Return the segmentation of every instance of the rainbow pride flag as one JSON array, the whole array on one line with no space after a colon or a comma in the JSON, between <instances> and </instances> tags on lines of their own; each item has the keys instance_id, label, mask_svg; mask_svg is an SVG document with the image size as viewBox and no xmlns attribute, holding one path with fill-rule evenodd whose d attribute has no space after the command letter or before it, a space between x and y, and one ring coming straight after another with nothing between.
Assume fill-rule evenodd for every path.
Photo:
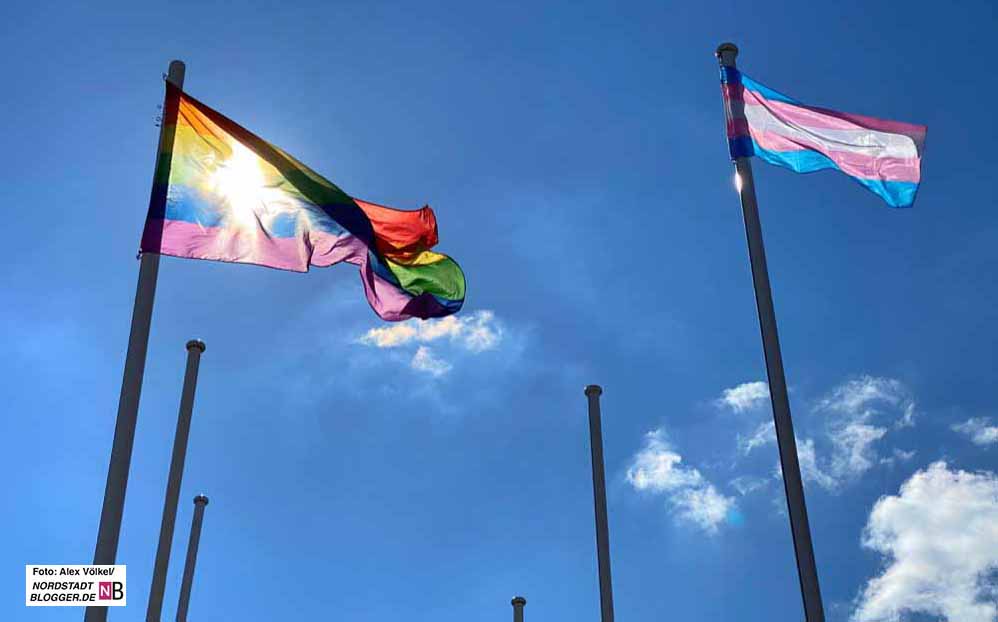
<instances>
[{"instance_id":1,"label":"rainbow pride flag","mask_svg":"<svg viewBox=\"0 0 998 622\"><path fill-rule=\"evenodd\" d=\"M436 218L429 206L413 211L399 210L355 199L277 147L270 144L167 82L164 125L175 130L172 151L159 153L151 201L140 250L170 256L251 264L301 272L342 262L358 265L367 299L375 312L385 320L440 317L455 313L464 305L465 277L459 266L449 257L430 250L438 241Z\"/></svg>"},{"instance_id":2,"label":"rainbow pride flag","mask_svg":"<svg viewBox=\"0 0 998 622\"><path fill-rule=\"evenodd\" d=\"M920 180L920 165L927 128L920 125L884 120L805 105L756 82L733 67L721 66L722 93L724 98L729 149L732 158L753 156L800 173L807 173L825 169L838 169L878 195L891 207L909 207L913 204Z\"/></svg>"}]
</instances>

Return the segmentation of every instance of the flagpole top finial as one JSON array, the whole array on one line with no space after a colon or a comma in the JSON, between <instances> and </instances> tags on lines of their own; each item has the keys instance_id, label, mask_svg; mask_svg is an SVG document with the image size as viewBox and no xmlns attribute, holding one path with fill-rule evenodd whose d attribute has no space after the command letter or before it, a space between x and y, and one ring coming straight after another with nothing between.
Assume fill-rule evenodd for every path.
<instances>
[{"instance_id":1,"label":"flagpole top finial","mask_svg":"<svg viewBox=\"0 0 998 622\"><path fill-rule=\"evenodd\" d=\"M196 349L201 353L205 352L206 347L203 341L197 339L193 339L188 341L185 348L189 351Z\"/></svg>"},{"instance_id":2,"label":"flagpole top finial","mask_svg":"<svg viewBox=\"0 0 998 622\"><path fill-rule=\"evenodd\" d=\"M738 47L734 43L726 42L719 45L716 50L715 55L722 65L733 65L739 51Z\"/></svg>"},{"instance_id":3,"label":"flagpole top finial","mask_svg":"<svg viewBox=\"0 0 998 622\"><path fill-rule=\"evenodd\" d=\"M601 386L597 385L588 385L585 389L585 393L587 396L594 395L598 396L602 394L603 390Z\"/></svg>"},{"instance_id":4,"label":"flagpole top finial","mask_svg":"<svg viewBox=\"0 0 998 622\"><path fill-rule=\"evenodd\" d=\"M524 606L527 602L525 598L521 596L516 596L511 600L511 604L515 607L516 606Z\"/></svg>"},{"instance_id":5,"label":"flagpole top finial","mask_svg":"<svg viewBox=\"0 0 998 622\"><path fill-rule=\"evenodd\" d=\"M194 499L195 504L207 505L209 502L208 497L203 494L198 494Z\"/></svg>"},{"instance_id":6,"label":"flagpole top finial","mask_svg":"<svg viewBox=\"0 0 998 622\"><path fill-rule=\"evenodd\" d=\"M186 67L184 62L180 60L172 60L169 65L168 71L167 80L179 88L182 88L184 82Z\"/></svg>"}]
</instances>

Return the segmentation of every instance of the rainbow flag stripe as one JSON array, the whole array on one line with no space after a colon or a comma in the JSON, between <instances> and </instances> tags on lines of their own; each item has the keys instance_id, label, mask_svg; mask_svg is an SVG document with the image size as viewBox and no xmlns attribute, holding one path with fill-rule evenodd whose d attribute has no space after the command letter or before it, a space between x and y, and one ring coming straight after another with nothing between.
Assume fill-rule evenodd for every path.
<instances>
[{"instance_id":1,"label":"rainbow flag stripe","mask_svg":"<svg viewBox=\"0 0 998 622\"><path fill-rule=\"evenodd\" d=\"M920 165L927 128L921 125L879 119L806 105L756 82L733 67L721 67L721 78L727 125L730 157L757 156L766 161L803 174L829 168L840 170L879 196L891 207L909 207L913 204L920 180Z\"/></svg>"},{"instance_id":2,"label":"rainbow flag stripe","mask_svg":"<svg viewBox=\"0 0 998 622\"><path fill-rule=\"evenodd\" d=\"M251 264L299 272L343 262L357 264L369 304L385 320L440 317L455 313L464 305L465 277L457 263L447 256L431 250L438 240L436 217L429 206L413 211L398 210L353 198L291 156L168 83L163 130L174 133L172 150L159 153L152 197L141 244L141 251L179 257Z\"/></svg>"}]
</instances>

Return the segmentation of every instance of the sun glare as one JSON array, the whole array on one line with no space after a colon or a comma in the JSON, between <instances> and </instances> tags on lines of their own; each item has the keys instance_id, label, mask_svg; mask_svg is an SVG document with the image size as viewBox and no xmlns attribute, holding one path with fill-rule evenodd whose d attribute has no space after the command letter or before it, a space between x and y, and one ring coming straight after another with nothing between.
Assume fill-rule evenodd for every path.
<instances>
[{"instance_id":1,"label":"sun glare","mask_svg":"<svg viewBox=\"0 0 998 622\"><path fill-rule=\"evenodd\" d=\"M219 163L210 180L212 191L225 201L227 224L242 231L255 234L259 232L262 219L268 215L267 192L266 178L258 157L246 147L237 141L232 142L233 151L230 157Z\"/></svg>"}]
</instances>

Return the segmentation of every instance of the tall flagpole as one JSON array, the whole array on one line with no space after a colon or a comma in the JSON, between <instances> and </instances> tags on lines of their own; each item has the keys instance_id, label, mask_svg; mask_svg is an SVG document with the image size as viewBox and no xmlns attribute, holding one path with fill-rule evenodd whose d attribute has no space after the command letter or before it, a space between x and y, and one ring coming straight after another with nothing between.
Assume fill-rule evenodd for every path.
<instances>
[{"instance_id":1,"label":"tall flagpole","mask_svg":"<svg viewBox=\"0 0 998 622\"><path fill-rule=\"evenodd\" d=\"M156 553L147 609L146 622L160 622L168 568L173 539L179 497L187 450L201 354L205 351L205 344L199 340L191 340L185 345L188 353L186 368L164 503L159 542Z\"/></svg>"},{"instance_id":2,"label":"tall flagpole","mask_svg":"<svg viewBox=\"0 0 998 622\"><path fill-rule=\"evenodd\" d=\"M598 385L588 385L585 389L588 405L595 513L599 586L600 590L601 622L614 622L608 525L608 517L606 500L601 417L599 399L603 389Z\"/></svg>"},{"instance_id":3,"label":"tall flagpole","mask_svg":"<svg viewBox=\"0 0 998 622\"><path fill-rule=\"evenodd\" d=\"M115 564L136 426L159 264L159 254L143 253L140 260L140 267L114 435L93 563L97 565L111 565ZM158 154L171 152L175 128L164 122L161 126ZM183 62L175 60L170 63L167 80L179 88L183 87L185 66ZM107 618L107 607L86 607L85 622L104 622ZM164 110L164 121L168 113Z\"/></svg>"},{"instance_id":4,"label":"tall flagpole","mask_svg":"<svg viewBox=\"0 0 998 622\"><path fill-rule=\"evenodd\" d=\"M743 156L734 160L748 246L754 288L761 331L776 433L803 603L807 622L824 622L824 615L815 560L813 550L783 365L757 204L750 160ZM721 66L735 67L738 49L734 44L724 43L717 48L716 55ZM730 100L732 106L745 104ZM728 110L727 119L736 118Z\"/></svg>"}]
</instances>

